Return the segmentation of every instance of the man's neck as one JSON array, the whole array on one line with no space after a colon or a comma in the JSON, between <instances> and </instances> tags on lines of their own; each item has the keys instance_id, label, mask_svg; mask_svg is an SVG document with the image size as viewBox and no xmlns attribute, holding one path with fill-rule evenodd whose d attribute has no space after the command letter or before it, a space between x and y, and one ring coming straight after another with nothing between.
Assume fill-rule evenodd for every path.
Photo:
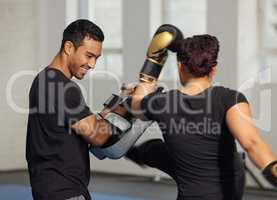
<instances>
[{"instance_id":1,"label":"man's neck","mask_svg":"<svg viewBox=\"0 0 277 200\"><path fill-rule=\"evenodd\" d=\"M72 77L72 74L70 72L66 59L62 54L63 53L59 53L54 57L53 61L49 64L49 68L53 68L59 70L69 79L73 78Z\"/></svg>"}]
</instances>

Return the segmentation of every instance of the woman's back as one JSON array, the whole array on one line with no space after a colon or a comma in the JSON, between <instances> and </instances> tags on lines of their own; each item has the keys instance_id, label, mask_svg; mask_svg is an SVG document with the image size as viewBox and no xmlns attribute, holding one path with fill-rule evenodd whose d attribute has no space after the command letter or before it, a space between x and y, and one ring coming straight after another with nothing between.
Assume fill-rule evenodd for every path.
<instances>
[{"instance_id":1,"label":"woman's back","mask_svg":"<svg viewBox=\"0 0 277 200\"><path fill-rule=\"evenodd\" d=\"M242 200L244 181L244 171L242 162L238 155L234 136L250 158L262 171L265 178L273 185L277 186L277 159L273 152L259 134L251 115L251 110L244 95L224 87L210 87L198 94L199 88L208 88L216 72L218 62L219 42L215 36L204 34L185 38L178 42L177 55L177 65L180 82L182 86L181 91L175 90L163 93L149 93L154 90L155 84L147 82L140 82L133 93L132 106L133 111L144 111L136 117L157 121L164 135L164 140L149 140L131 150L127 156L138 164L143 164L160 169L174 178L178 185L178 200L215 200Z\"/></svg>"},{"instance_id":2,"label":"woman's back","mask_svg":"<svg viewBox=\"0 0 277 200\"><path fill-rule=\"evenodd\" d=\"M178 90L172 90L164 93L152 94L145 97L141 104L142 110L146 111L145 116L150 119L158 122L161 129L172 160L172 167L174 167L175 179L178 185L180 195L188 196L203 196L217 194L217 195L232 194L237 191L236 178L242 178L244 175L243 165L237 151L235 141L226 124L225 119L226 111L235 104L241 102L247 102L244 95L233 90L218 86L208 88L199 94L191 96L183 93Z\"/></svg>"}]
</instances>

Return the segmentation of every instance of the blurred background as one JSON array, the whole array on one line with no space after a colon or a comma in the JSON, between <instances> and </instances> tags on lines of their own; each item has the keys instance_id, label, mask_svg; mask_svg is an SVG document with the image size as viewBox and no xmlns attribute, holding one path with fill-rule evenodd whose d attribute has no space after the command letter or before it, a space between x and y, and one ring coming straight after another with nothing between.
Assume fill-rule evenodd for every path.
<instances>
[{"instance_id":1,"label":"blurred background","mask_svg":"<svg viewBox=\"0 0 277 200\"><path fill-rule=\"evenodd\" d=\"M59 49L64 28L71 22L79 18L85 18L91 20L101 27L105 34L103 53L96 66L96 70L92 72L83 80L78 82L82 89L88 104L94 112L102 109L102 103L113 93L118 93L120 84L137 81L140 69L145 59L145 55L150 39L159 25L166 23L174 24L182 30L185 36L208 33L218 37L221 47L217 74L214 84L227 86L242 91L247 97L252 107L255 121L263 136L277 155L277 104L277 86L277 0L128 0L0 0L0 94L0 122L1 126L0 141L0 183L4 183L10 180L8 174L16 172L26 173L25 149L27 117L28 113L28 94L31 83L35 75L42 69L48 65ZM98 179L109 176L125 175L167 181L168 177L160 172L151 168L143 169L124 159L114 161L110 160L99 161L91 155L91 168L94 173L102 174ZM162 73L160 84L169 89L178 87L179 83L176 64L175 55L170 55ZM248 188L271 189L270 185L265 181L258 170L247 160L249 171L247 175L247 184ZM162 136L156 124L146 132L141 140Z\"/></svg>"}]
</instances>

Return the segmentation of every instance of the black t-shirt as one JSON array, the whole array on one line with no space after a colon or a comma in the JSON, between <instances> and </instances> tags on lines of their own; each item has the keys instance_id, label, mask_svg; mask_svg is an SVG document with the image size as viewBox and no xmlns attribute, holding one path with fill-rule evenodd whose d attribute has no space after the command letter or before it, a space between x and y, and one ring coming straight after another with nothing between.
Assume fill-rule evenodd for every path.
<instances>
[{"instance_id":1,"label":"black t-shirt","mask_svg":"<svg viewBox=\"0 0 277 200\"><path fill-rule=\"evenodd\" d=\"M47 67L37 75L32 84L29 95L29 112L27 132L26 157L28 163L28 167L32 189L34 199L44 200L61 200L80 195L84 195L87 199L91 199L87 187L89 183L90 171L88 144L69 127L73 123L92 114L85 102L80 89L77 84L66 77L61 71Z\"/></svg>"},{"instance_id":2,"label":"black t-shirt","mask_svg":"<svg viewBox=\"0 0 277 200\"><path fill-rule=\"evenodd\" d=\"M145 115L148 119L157 121L162 132L165 142L168 148L173 161L172 166L174 170L180 196L189 197L203 197L209 195L224 195L224 183L229 183L227 191L232 192L230 185L234 182L234 177L243 173L243 165L237 151L235 140L227 126L225 118L227 110L234 105L241 102L248 102L243 94L234 90L219 86L213 86L194 96L187 95L177 90L171 90L167 92L159 93L153 93L145 97L141 103L141 108Z\"/></svg>"}]
</instances>

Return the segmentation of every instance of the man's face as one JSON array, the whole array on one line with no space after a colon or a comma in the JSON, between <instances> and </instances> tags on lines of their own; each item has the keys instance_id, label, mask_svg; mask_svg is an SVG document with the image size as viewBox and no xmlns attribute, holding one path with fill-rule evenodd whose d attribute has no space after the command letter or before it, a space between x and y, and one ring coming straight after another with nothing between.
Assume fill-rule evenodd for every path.
<instances>
[{"instance_id":1,"label":"man's face","mask_svg":"<svg viewBox=\"0 0 277 200\"><path fill-rule=\"evenodd\" d=\"M95 40L91 38L85 37L82 43L75 51L70 57L69 69L71 74L78 79L83 79L86 74L90 69L94 69L96 64L97 59L101 56L102 48L102 42L98 41Z\"/></svg>"}]
</instances>

